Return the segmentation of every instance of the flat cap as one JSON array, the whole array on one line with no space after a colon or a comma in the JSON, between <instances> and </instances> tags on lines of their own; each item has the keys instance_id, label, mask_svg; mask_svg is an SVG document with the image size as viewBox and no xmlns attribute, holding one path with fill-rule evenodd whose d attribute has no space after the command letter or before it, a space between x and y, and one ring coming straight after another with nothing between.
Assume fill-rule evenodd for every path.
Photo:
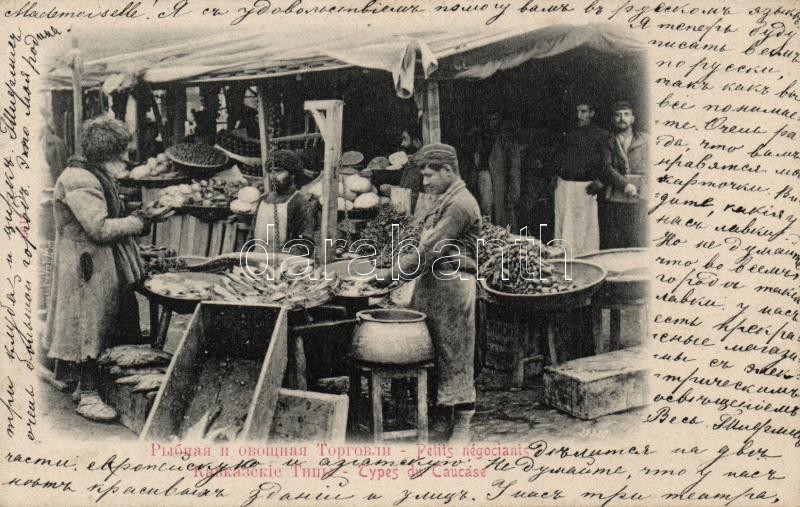
<instances>
[{"instance_id":1,"label":"flat cap","mask_svg":"<svg viewBox=\"0 0 800 507\"><path fill-rule=\"evenodd\" d=\"M613 111L617 111L627 109L633 111L634 109L631 103L627 101L618 101L613 104L612 112Z\"/></svg>"},{"instance_id":2,"label":"flat cap","mask_svg":"<svg viewBox=\"0 0 800 507\"><path fill-rule=\"evenodd\" d=\"M446 144L436 143L423 146L414 156L414 162L421 167L429 163L440 164L449 164L457 173L458 167L457 154L455 148Z\"/></svg>"}]
</instances>

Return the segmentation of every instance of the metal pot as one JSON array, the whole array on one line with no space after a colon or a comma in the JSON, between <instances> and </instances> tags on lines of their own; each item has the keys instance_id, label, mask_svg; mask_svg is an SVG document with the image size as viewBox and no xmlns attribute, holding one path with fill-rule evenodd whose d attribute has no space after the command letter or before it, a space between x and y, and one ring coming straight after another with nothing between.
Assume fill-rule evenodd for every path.
<instances>
[{"instance_id":1,"label":"metal pot","mask_svg":"<svg viewBox=\"0 0 800 507\"><path fill-rule=\"evenodd\" d=\"M356 312L358 323L352 341L352 354L354 358L361 361L384 364L413 364L431 360L434 356L433 345L425 321L426 317L424 313L406 309L374 309Z\"/></svg>"}]
</instances>

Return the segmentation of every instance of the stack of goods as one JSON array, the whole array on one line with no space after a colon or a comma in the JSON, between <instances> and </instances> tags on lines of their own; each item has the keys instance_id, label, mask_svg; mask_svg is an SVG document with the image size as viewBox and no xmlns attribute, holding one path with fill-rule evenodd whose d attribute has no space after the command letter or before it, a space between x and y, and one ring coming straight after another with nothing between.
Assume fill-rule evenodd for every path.
<instances>
[{"instance_id":1,"label":"stack of goods","mask_svg":"<svg viewBox=\"0 0 800 507\"><path fill-rule=\"evenodd\" d=\"M117 384L128 384L134 386L133 392L150 392L158 389L165 378L166 370L173 356L166 352L154 349L147 345L121 345L104 351L98 359L98 363L104 366Z\"/></svg>"},{"instance_id":2,"label":"stack of goods","mask_svg":"<svg viewBox=\"0 0 800 507\"><path fill-rule=\"evenodd\" d=\"M247 189L244 194L250 196L255 195L260 196L260 190L256 187L249 186L243 181L229 181L213 178L206 180L194 181L190 184L183 184L166 187L160 191L157 205L166 206L176 209L189 206L196 207L229 208L231 202L236 200L239 196L240 191Z\"/></svg>"},{"instance_id":3,"label":"stack of goods","mask_svg":"<svg viewBox=\"0 0 800 507\"><path fill-rule=\"evenodd\" d=\"M154 157L149 158L146 163L136 167L130 171L130 178L137 180L168 179L173 179L180 176L173 166L166 154L162 153Z\"/></svg>"},{"instance_id":4,"label":"stack of goods","mask_svg":"<svg viewBox=\"0 0 800 507\"><path fill-rule=\"evenodd\" d=\"M376 217L369 221L361 234L361 239L367 241L376 248L378 255L376 262L378 267L390 267L402 251L393 251L392 244L392 225L399 225L398 234L395 240L395 245L405 241L417 246L423 223L412 220L409 216L400 213L392 204L382 204Z\"/></svg>"},{"instance_id":5,"label":"stack of goods","mask_svg":"<svg viewBox=\"0 0 800 507\"><path fill-rule=\"evenodd\" d=\"M186 261L178 258L176 252L168 247L151 245L144 245L140 247L141 256L144 262L145 272L150 276L161 273L174 272L183 271L186 267Z\"/></svg>"},{"instance_id":6,"label":"stack of goods","mask_svg":"<svg viewBox=\"0 0 800 507\"><path fill-rule=\"evenodd\" d=\"M223 152L216 148L199 143L182 143L169 147L165 152L166 156L175 163L188 167L203 168L217 168L221 167L227 162L228 158Z\"/></svg>"},{"instance_id":7,"label":"stack of goods","mask_svg":"<svg viewBox=\"0 0 800 507\"><path fill-rule=\"evenodd\" d=\"M358 174L351 174L342 176L338 184L338 192L337 207L338 211L370 210L380 206L380 199L378 195L377 190L372 184L370 180ZM319 200L321 200L322 194L322 175L306 187L307 192Z\"/></svg>"},{"instance_id":8,"label":"stack of goods","mask_svg":"<svg viewBox=\"0 0 800 507\"><path fill-rule=\"evenodd\" d=\"M261 196L261 192L257 187L247 186L239 190L236 197L237 198L230 203L230 209L235 213L245 215L254 213L257 204Z\"/></svg>"}]
</instances>

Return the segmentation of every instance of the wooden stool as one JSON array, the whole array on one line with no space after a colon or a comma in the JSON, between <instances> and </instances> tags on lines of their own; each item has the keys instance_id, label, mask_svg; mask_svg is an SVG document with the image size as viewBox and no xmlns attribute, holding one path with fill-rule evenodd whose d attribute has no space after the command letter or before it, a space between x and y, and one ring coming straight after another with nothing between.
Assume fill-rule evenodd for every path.
<instances>
[{"instance_id":1,"label":"wooden stool","mask_svg":"<svg viewBox=\"0 0 800 507\"><path fill-rule=\"evenodd\" d=\"M371 412L373 440L379 442L387 440L411 437L417 437L418 442L428 442L427 369L434 367L431 362L409 365L381 365L361 363L356 363L350 382L350 392L351 406L356 407L361 397L360 394L361 378L367 376L369 383L369 401ZM415 378L417 386L417 414L416 429L384 432L383 427L382 382L387 379L401 379L403 378Z\"/></svg>"}]
</instances>

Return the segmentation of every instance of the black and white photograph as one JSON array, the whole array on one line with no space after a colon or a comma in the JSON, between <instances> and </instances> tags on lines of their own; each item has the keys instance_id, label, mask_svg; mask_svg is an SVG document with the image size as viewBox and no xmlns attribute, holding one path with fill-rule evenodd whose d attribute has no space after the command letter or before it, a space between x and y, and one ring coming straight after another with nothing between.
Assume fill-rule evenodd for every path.
<instances>
[{"instance_id":1,"label":"black and white photograph","mask_svg":"<svg viewBox=\"0 0 800 507\"><path fill-rule=\"evenodd\" d=\"M47 229L41 308L47 323L40 343L52 376L47 413L71 437L227 442L239 439L432 442L514 441L563 432L630 431L647 399L645 368L641 360L647 284L646 221L649 150L645 47L607 24L557 25L535 29L470 31L448 30L365 34L157 33L148 40L135 34L81 33L46 76L45 138L50 180L41 210Z\"/></svg>"},{"instance_id":2,"label":"black and white photograph","mask_svg":"<svg viewBox=\"0 0 800 507\"><path fill-rule=\"evenodd\" d=\"M0 505L347 506L553 505L594 507L798 505L800 257L799 213L800 11L788 0L565 0L94 0L8 0L0 5L0 434Z\"/></svg>"}]
</instances>

